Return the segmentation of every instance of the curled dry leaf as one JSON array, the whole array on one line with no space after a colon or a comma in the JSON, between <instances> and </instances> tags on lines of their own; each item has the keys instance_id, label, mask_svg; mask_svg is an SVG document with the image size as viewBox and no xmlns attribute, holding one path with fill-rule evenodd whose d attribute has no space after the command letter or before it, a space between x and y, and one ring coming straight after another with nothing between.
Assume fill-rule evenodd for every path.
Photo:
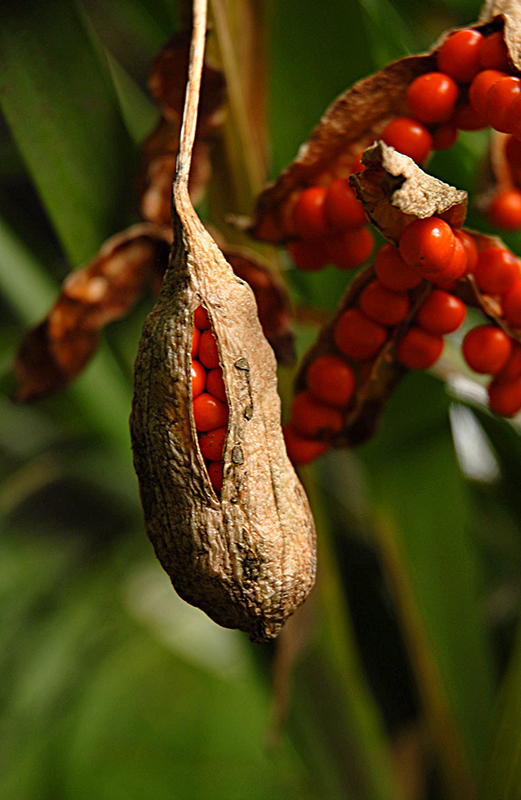
<instances>
[{"instance_id":1,"label":"curled dry leaf","mask_svg":"<svg viewBox=\"0 0 521 800\"><path fill-rule=\"evenodd\" d=\"M274 354L262 333L251 288L236 276L194 211L186 190L197 108L197 80L201 70L205 23L201 5L196 0L194 18L195 37L191 60L189 88L174 193L174 246L161 294L144 327L135 369L135 387L131 420L132 441L147 530L158 557L182 598L201 608L219 624L247 631L254 640L272 638L309 593L315 577L315 536L313 522L305 493L286 455L280 423L280 402L277 392ZM229 419L222 460L223 482L219 494L213 489L198 441L191 392L191 353L195 310L201 305L206 309L216 341L228 407Z\"/></svg>"},{"instance_id":2,"label":"curled dry leaf","mask_svg":"<svg viewBox=\"0 0 521 800\"><path fill-rule=\"evenodd\" d=\"M108 323L125 315L140 296L147 282L157 281L157 274L164 270L171 242L171 234L156 226L144 222L109 239L90 264L71 273L65 281L60 295L45 320L27 334L21 345L15 361L15 374L17 382L16 401L23 402L35 399L61 389L81 372L96 350L99 342L99 331Z\"/></svg>"},{"instance_id":3,"label":"curled dry leaf","mask_svg":"<svg viewBox=\"0 0 521 800\"><path fill-rule=\"evenodd\" d=\"M457 190L423 172L412 160L380 142L365 152L363 159L366 169L350 179L370 219L387 239L396 244L406 226L415 219L438 215L456 227L460 227L464 219L466 206L466 193ZM396 347L416 316L419 308L433 288L431 282L424 281L410 293L410 308L402 322L391 329L384 345L373 359L368 361L347 360L354 371L356 390L344 413L342 429L330 442L335 446L351 446L363 443L375 433L383 409L392 392L407 370L396 358ZM335 340L334 331L339 319L346 310L357 307L364 288L376 278L373 266L368 266L353 279L334 317L321 330L317 341L304 357L296 379L296 392L305 391L307 383L306 375L310 364L322 355L340 355Z\"/></svg>"},{"instance_id":4,"label":"curled dry leaf","mask_svg":"<svg viewBox=\"0 0 521 800\"><path fill-rule=\"evenodd\" d=\"M171 194L179 143L179 138L188 72L190 31L182 31L170 39L152 65L149 83L150 92L160 108L163 117L143 145L143 155L137 188L141 215L147 220L159 225L171 226ZM223 73L205 62L202 81L201 101L189 183L190 195L195 205L201 200L211 175L211 167L209 153L211 143L224 117L225 82Z\"/></svg>"}]
</instances>

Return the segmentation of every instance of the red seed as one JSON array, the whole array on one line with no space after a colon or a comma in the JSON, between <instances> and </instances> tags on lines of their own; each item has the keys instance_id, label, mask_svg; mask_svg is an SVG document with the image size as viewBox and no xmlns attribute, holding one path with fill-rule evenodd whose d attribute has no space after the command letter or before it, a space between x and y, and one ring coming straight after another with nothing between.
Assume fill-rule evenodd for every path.
<instances>
[{"instance_id":1,"label":"red seed","mask_svg":"<svg viewBox=\"0 0 521 800\"><path fill-rule=\"evenodd\" d=\"M459 328L465 319L466 311L466 306L460 299L445 291L438 289L434 289L425 300L418 312L416 319L417 324L424 330L434 335L445 335L453 332Z\"/></svg>"},{"instance_id":2,"label":"red seed","mask_svg":"<svg viewBox=\"0 0 521 800\"><path fill-rule=\"evenodd\" d=\"M457 108L452 119L453 122L458 130L470 131L481 130L487 128L489 123L484 115L476 111L472 105L468 104L463 104Z\"/></svg>"},{"instance_id":3,"label":"red seed","mask_svg":"<svg viewBox=\"0 0 521 800\"><path fill-rule=\"evenodd\" d=\"M440 72L432 72L421 75L410 84L406 92L406 100L413 117L425 123L436 123L448 121L452 115L459 91L456 83L450 76Z\"/></svg>"},{"instance_id":4,"label":"red seed","mask_svg":"<svg viewBox=\"0 0 521 800\"><path fill-rule=\"evenodd\" d=\"M212 330L206 330L201 333L201 335L198 352L199 359L204 366L208 369L212 369L219 366L219 354L216 340Z\"/></svg>"},{"instance_id":5,"label":"red seed","mask_svg":"<svg viewBox=\"0 0 521 800\"><path fill-rule=\"evenodd\" d=\"M486 108L488 92L494 84L500 79L507 76L506 72L495 69L488 69L479 72L470 85L469 94L469 101L474 110L482 117L486 117Z\"/></svg>"},{"instance_id":6,"label":"red seed","mask_svg":"<svg viewBox=\"0 0 521 800\"><path fill-rule=\"evenodd\" d=\"M490 247L485 249L479 254L478 263L473 274L480 289L484 292L491 295L502 294L508 291L515 281L521 277L519 264L518 260L510 251L503 247Z\"/></svg>"},{"instance_id":7,"label":"red seed","mask_svg":"<svg viewBox=\"0 0 521 800\"><path fill-rule=\"evenodd\" d=\"M366 360L373 357L380 350L387 338L387 331L383 326L370 320L359 309L347 309L339 318L335 326L334 335L335 342L339 350L346 356L358 360Z\"/></svg>"},{"instance_id":8,"label":"red seed","mask_svg":"<svg viewBox=\"0 0 521 800\"><path fill-rule=\"evenodd\" d=\"M202 306L200 306L195 309L194 314L194 323L199 330L205 330L211 328L211 324L206 309Z\"/></svg>"},{"instance_id":9,"label":"red seed","mask_svg":"<svg viewBox=\"0 0 521 800\"><path fill-rule=\"evenodd\" d=\"M502 370L498 373L497 378L501 380L509 381L521 377L521 344L513 340L512 352L508 360Z\"/></svg>"},{"instance_id":10,"label":"red seed","mask_svg":"<svg viewBox=\"0 0 521 800\"><path fill-rule=\"evenodd\" d=\"M489 325L474 328L466 334L462 344L462 353L469 367L476 372L482 374L495 374L501 371L506 364L511 354L512 348L512 343L510 339L500 328Z\"/></svg>"},{"instance_id":11,"label":"red seed","mask_svg":"<svg viewBox=\"0 0 521 800\"><path fill-rule=\"evenodd\" d=\"M324 268L328 262L329 258L325 240L317 242L297 241L289 243L287 248L291 258L296 267L302 270L311 272L318 271Z\"/></svg>"},{"instance_id":12,"label":"red seed","mask_svg":"<svg viewBox=\"0 0 521 800\"><path fill-rule=\"evenodd\" d=\"M195 424L197 431L209 431L227 424L228 420L228 406L211 395L207 393L203 393L194 399L193 404L193 411Z\"/></svg>"},{"instance_id":13,"label":"red seed","mask_svg":"<svg viewBox=\"0 0 521 800\"><path fill-rule=\"evenodd\" d=\"M426 128L418 121L407 117L399 117L390 121L384 129L380 138L388 145L393 147L398 151L412 158L416 163L420 164L424 162L430 154L433 146L432 136Z\"/></svg>"},{"instance_id":14,"label":"red seed","mask_svg":"<svg viewBox=\"0 0 521 800\"><path fill-rule=\"evenodd\" d=\"M198 353L199 344L200 340L200 332L198 328L194 326L193 333L191 352L191 356L193 360L196 357Z\"/></svg>"},{"instance_id":15,"label":"red seed","mask_svg":"<svg viewBox=\"0 0 521 800\"><path fill-rule=\"evenodd\" d=\"M503 313L508 323L514 327L521 327L521 279L516 279L508 291L501 298Z\"/></svg>"},{"instance_id":16,"label":"red seed","mask_svg":"<svg viewBox=\"0 0 521 800\"><path fill-rule=\"evenodd\" d=\"M222 373L222 369L220 366L209 371L206 378L206 384L207 392L222 401L227 403L227 398Z\"/></svg>"},{"instance_id":17,"label":"red seed","mask_svg":"<svg viewBox=\"0 0 521 800\"><path fill-rule=\"evenodd\" d=\"M223 482L223 466L222 461L215 461L217 462L212 462L208 465L207 469L210 480L214 489L217 493L221 493Z\"/></svg>"},{"instance_id":18,"label":"red seed","mask_svg":"<svg viewBox=\"0 0 521 800\"><path fill-rule=\"evenodd\" d=\"M517 378L513 380L503 380L498 375L490 384L488 388L489 404L492 411L497 414L506 417L514 417L521 409L521 378Z\"/></svg>"},{"instance_id":19,"label":"red seed","mask_svg":"<svg viewBox=\"0 0 521 800\"><path fill-rule=\"evenodd\" d=\"M514 101L521 95L521 80L513 76L508 76L497 80L490 89L487 95L485 114L488 121L497 131L505 133L512 133L509 118Z\"/></svg>"},{"instance_id":20,"label":"red seed","mask_svg":"<svg viewBox=\"0 0 521 800\"><path fill-rule=\"evenodd\" d=\"M458 129L457 125L450 121L439 125L432 135L432 148L435 150L440 151L448 149L454 145L458 137Z\"/></svg>"},{"instance_id":21,"label":"red seed","mask_svg":"<svg viewBox=\"0 0 521 800\"><path fill-rule=\"evenodd\" d=\"M461 241L465 249L467 264L466 269L467 273L473 273L478 261L478 250L473 238L470 234L462 230L455 231L455 237Z\"/></svg>"},{"instance_id":22,"label":"red seed","mask_svg":"<svg viewBox=\"0 0 521 800\"><path fill-rule=\"evenodd\" d=\"M199 442L201 451L204 457L211 461L221 461L223 457L224 446L228 429L226 425L221 427L199 434Z\"/></svg>"},{"instance_id":23,"label":"red seed","mask_svg":"<svg viewBox=\"0 0 521 800\"><path fill-rule=\"evenodd\" d=\"M420 284L422 278L417 272L407 265L401 257L397 247L389 243L384 243L377 252L374 264L374 268L377 276L383 285L393 291L403 291L414 288Z\"/></svg>"},{"instance_id":24,"label":"red seed","mask_svg":"<svg viewBox=\"0 0 521 800\"><path fill-rule=\"evenodd\" d=\"M349 183L347 179L337 179L330 184L327 190L324 206L327 223L333 228L341 230L358 228L366 223L366 219L363 207Z\"/></svg>"},{"instance_id":25,"label":"red seed","mask_svg":"<svg viewBox=\"0 0 521 800\"><path fill-rule=\"evenodd\" d=\"M407 292L395 292L388 289L378 280L375 280L366 286L361 295L359 301L359 305L364 314L372 320L387 325L396 325L406 317L410 304Z\"/></svg>"},{"instance_id":26,"label":"red seed","mask_svg":"<svg viewBox=\"0 0 521 800\"><path fill-rule=\"evenodd\" d=\"M337 356L328 354L317 357L310 365L307 371L307 387L316 399L325 403L336 406L346 406L351 398L355 388L355 377L352 369L345 361Z\"/></svg>"},{"instance_id":27,"label":"red seed","mask_svg":"<svg viewBox=\"0 0 521 800\"><path fill-rule=\"evenodd\" d=\"M374 237L367 227L363 227L355 230L347 230L341 234L329 240L327 244L327 248L330 262L339 269L353 269L359 266L369 259L374 247Z\"/></svg>"},{"instance_id":28,"label":"red seed","mask_svg":"<svg viewBox=\"0 0 521 800\"><path fill-rule=\"evenodd\" d=\"M439 70L449 75L459 83L469 83L480 70L479 54L483 38L482 34L475 30L466 29L457 31L444 41L437 55L437 62Z\"/></svg>"},{"instance_id":29,"label":"red seed","mask_svg":"<svg viewBox=\"0 0 521 800\"><path fill-rule=\"evenodd\" d=\"M442 274L449 264L453 256L455 245L455 236L449 224L437 217L431 217L415 220L406 227L401 236L399 244L400 253L404 261L410 266L416 268L421 275Z\"/></svg>"},{"instance_id":30,"label":"red seed","mask_svg":"<svg viewBox=\"0 0 521 800\"><path fill-rule=\"evenodd\" d=\"M511 66L508 57L508 52L504 40L502 31L498 31L483 39L480 46L479 55L479 63L482 70L488 70L492 69L501 70L507 72L511 70Z\"/></svg>"},{"instance_id":31,"label":"red seed","mask_svg":"<svg viewBox=\"0 0 521 800\"><path fill-rule=\"evenodd\" d=\"M410 369L426 369L434 364L439 358L443 350L444 342L441 336L434 335L416 326L412 326L405 334L398 344L396 351L397 357L402 364Z\"/></svg>"},{"instance_id":32,"label":"red seed","mask_svg":"<svg viewBox=\"0 0 521 800\"><path fill-rule=\"evenodd\" d=\"M310 187L302 191L293 209L293 221L295 230L298 236L305 240L315 240L323 238L327 233L327 224L325 216L324 204L326 196L326 189L323 187Z\"/></svg>"},{"instance_id":33,"label":"red seed","mask_svg":"<svg viewBox=\"0 0 521 800\"><path fill-rule=\"evenodd\" d=\"M497 192L487 210L487 217L494 225L505 230L514 231L521 228L521 189L511 188Z\"/></svg>"},{"instance_id":34,"label":"red seed","mask_svg":"<svg viewBox=\"0 0 521 800\"><path fill-rule=\"evenodd\" d=\"M340 432L342 425L342 415L337 409L319 402L313 397L309 391L303 391L296 395L293 401L291 409L291 421L296 431L302 436L311 438L328 439Z\"/></svg>"},{"instance_id":35,"label":"red seed","mask_svg":"<svg viewBox=\"0 0 521 800\"><path fill-rule=\"evenodd\" d=\"M295 466L299 466L308 464L320 457L330 447L328 442L306 438L299 435L290 422L283 426L283 430L288 456Z\"/></svg>"},{"instance_id":36,"label":"red seed","mask_svg":"<svg viewBox=\"0 0 521 800\"><path fill-rule=\"evenodd\" d=\"M204 391L206 379L206 371L200 362L196 360L192 360L191 369L191 375L192 397L193 399L199 395Z\"/></svg>"}]
</instances>

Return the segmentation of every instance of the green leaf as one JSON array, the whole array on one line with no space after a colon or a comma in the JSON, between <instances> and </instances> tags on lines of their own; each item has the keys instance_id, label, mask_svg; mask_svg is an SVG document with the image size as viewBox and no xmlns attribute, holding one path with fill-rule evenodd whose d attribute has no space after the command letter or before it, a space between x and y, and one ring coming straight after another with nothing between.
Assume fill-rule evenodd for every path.
<instances>
[{"instance_id":1,"label":"green leaf","mask_svg":"<svg viewBox=\"0 0 521 800\"><path fill-rule=\"evenodd\" d=\"M3 16L0 28L0 46L3 55L0 68L1 84L0 103L13 135L65 250L73 265L77 265L93 255L107 237L122 227L129 208L123 198L128 197L132 172L128 167L132 152L131 143L122 120L116 95L106 67L89 37L74 5L64 0L52 0L46 3L14 4Z\"/></svg>"},{"instance_id":2,"label":"green leaf","mask_svg":"<svg viewBox=\"0 0 521 800\"><path fill-rule=\"evenodd\" d=\"M409 649L429 728L438 751L450 796L456 798L472 796L474 780L484 752L492 708L491 656L482 618L476 545L470 537L468 499L455 455L447 418L447 401L442 386L425 375L410 375L392 400L379 439L363 450L372 483L376 534Z\"/></svg>"}]
</instances>

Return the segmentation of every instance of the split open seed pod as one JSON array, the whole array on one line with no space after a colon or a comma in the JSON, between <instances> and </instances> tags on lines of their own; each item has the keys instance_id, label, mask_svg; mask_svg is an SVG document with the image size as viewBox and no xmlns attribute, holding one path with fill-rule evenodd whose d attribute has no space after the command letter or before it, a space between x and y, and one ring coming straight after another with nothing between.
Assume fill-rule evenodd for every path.
<instances>
[{"instance_id":1,"label":"split open seed pod","mask_svg":"<svg viewBox=\"0 0 521 800\"><path fill-rule=\"evenodd\" d=\"M274 355L261 330L252 290L238 278L194 212L186 187L194 135L205 26L200 9L194 18L195 44L192 49L189 88L174 193L174 247L159 299L144 327L135 369L135 386L131 422L132 442L147 530L157 555L179 594L223 626L244 629L254 641L272 638L309 593L315 578L315 536L313 522L305 493L287 457L280 424L280 401L277 393ZM230 417L223 455L223 484L219 497L214 491L199 447L192 406L190 369L194 311L201 304L207 311L217 343Z\"/></svg>"}]
</instances>

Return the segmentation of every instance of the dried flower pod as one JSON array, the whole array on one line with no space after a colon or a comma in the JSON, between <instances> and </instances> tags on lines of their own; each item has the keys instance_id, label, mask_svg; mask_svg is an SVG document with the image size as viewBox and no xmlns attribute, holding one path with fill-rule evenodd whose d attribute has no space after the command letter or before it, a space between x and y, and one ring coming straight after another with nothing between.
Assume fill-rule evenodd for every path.
<instances>
[{"instance_id":1,"label":"dried flower pod","mask_svg":"<svg viewBox=\"0 0 521 800\"><path fill-rule=\"evenodd\" d=\"M108 240L91 263L71 273L64 282L61 293L45 320L27 334L21 345L15 361L15 374L17 381L16 401L25 402L62 389L82 371L98 347L100 330L108 323L125 315L142 293L147 283L154 282L166 263L172 235L155 225L144 223L134 226Z\"/></svg>"},{"instance_id":2,"label":"dried flower pod","mask_svg":"<svg viewBox=\"0 0 521 800\"><path fill-rule=\"evenodd\" d=\"M182 598L201 608L219 624L247 631L255 641L275 637L286 619L306 597L313 585L315 572L314 527L306 496L286 455L280 424L280 402L276 389L275 359L258 322L254 297L249 287L237 277L195 214L186 189L197 107L197 77L202 67L203 20L196 1L194 28L196 37L191 60L189 88L174 195L174 248L158 303L145 324L136 364L131 429L134 454L148 534L161 562ZM190 370L194 312L201 304L207 312L216 340L229 410L229 421L223 459L223 482L219 499L213 489L197 440L191 398Z\"/></svg>"}]
</instances>

